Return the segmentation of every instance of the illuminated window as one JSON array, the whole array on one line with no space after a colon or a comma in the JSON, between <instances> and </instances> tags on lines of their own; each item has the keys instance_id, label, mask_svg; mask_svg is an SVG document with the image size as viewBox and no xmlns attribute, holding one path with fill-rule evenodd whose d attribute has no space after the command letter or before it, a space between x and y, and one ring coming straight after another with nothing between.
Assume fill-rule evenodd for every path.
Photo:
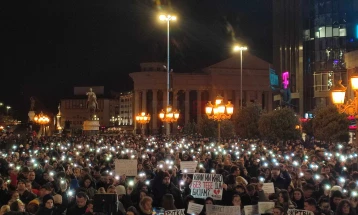
<instances>
[{"instance_id":1,"label":"illuminated window","mask_svg":"<svg viewBox=\"0 0 358 215\"><path fill-rule=\"evenodd\" d=\"M346 28L340 28L339 31L339 36L346 36Z\"/></svg>"}]
</instances>

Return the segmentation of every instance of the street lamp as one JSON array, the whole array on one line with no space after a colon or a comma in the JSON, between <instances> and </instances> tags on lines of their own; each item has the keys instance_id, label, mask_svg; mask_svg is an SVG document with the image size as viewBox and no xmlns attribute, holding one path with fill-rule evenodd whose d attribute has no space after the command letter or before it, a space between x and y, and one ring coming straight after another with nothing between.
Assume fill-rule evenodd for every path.
<instances>
[{"instance_id":1,"label":"street lamp","mask_svg":"<svg viewBox=\"0 0 358 215\"><path fill-rule=\"evenodd\" d=\"M10 106L6 106L7 114L8 115L9 108L10 109L12 108Z\"/></svg>"},{"instance_id":2,"label":"street lamp","mask_svg":"<svg viewBox=\"0 0 358 215\"><path fill-rule=\"evenodd\" d=\"M144 127L144 125L149 123L151 118L150 114L146 114L145 112L142 112L138 114L135 119L136 119L137 123L141 124L142 135L143 134L145 134Z\"/></svg>"},{"instance_id":3,"label":"street lamp","mask_svg":"<svg viewBox=\"0 0 358 215\"><path fill-rule=\"evenodd\" d=\"M42 110L40 113L40 114L34 116L34 122L38 124L40 124L40 129L44 134L46 137L46 126L50 121L49 117L47 115L43 114Z\"/></svg>"},{"instance_id":4,"label":"street lamp","mask_svg":"<svg viewBox=\"0 0 358 215\"><path fill-rule=\"evenodd\" d=\"M168 107L164 110L163 108L162 110L159 114L159 119L160 117L161 121L165 122L169 124L170 123L176 122L178 120L179 116L180 115L178 110L173 110L171 106L166 106Z\"/></svg>"},{"instance_id":5,"label":"street lamp","mask_svg":"<svg viewBox=\"0 0 358 215\"><path fill-rule=\"evenodd\" d=\"M344 104L346 90L347 88L342 85L342 80L339 80L334 87L331 88L331 91L332 101L337 107L339 113L344 113L350 116L355 116L355 117L357 121L358 115L358 73L356 72L355 72L351 74L350 83L351 81L351 88L355 91L355 95L354 98L349 100L345 103ZM358 146L358 134L356 129L356 143Z\"/></svg>"},{"instance_id":6,"label":"street lamp","mask_svg":"<svg viewBox=\"0 0 358 215\"><path fill-rule=\"evenodd\" d=\"M169 15L160 15L159 18L162 21L166 21L167 23L167 63L166 67L167 71L167 109L170 108L171 110L170 103L170 21L176 21L178 17L171 15L167 14ZM169 135L170 133L170 126L168 122L167 121L166 134ZM163 117L164 118L159 118L161 119L165 118ZM166 121L161 120L164 122ZM178 116L179 118L179 113Z\"/></svg>"},{"instance_id":7,"label":"street lamp","mask_svg":"<svg viewBox=\"0 0 358 215\"><path fill-rule=\"evenodd\" d=\"M243 94L242 89L242 85L243 81L242 83L243 78L242 71L243 57L242 52L247 50L249 49L245 46L241 46L237 45L236 46L235 45L233 49L235 53L236 52L240 51L240 109L242 109Z\"/></svg>"},{"instance_id":8,"label":"street lamp","mask_svg":"<svg viewBox=\"0 0 358 215\"><path fill-rule=\"evenodd\" d=\"M219 95L216 98L214 106L211 102L211 101L208 102L205 108L206 116L207 114L208 118L218 122L218 142L220 142L221 137L220 125L221 121L230 119L233 114L233 111L234 107L229 100L226 106L223 102L223 97Z\"/></svg>"},{"instance_id":9,"label":"street lamp","mask_svg":"<svg viewBox=\"0 0 358 215\"><path fill-rule=\"evenodd\" d=\"M96 116L98 115L93 115L92 120L97 121L99 121L99 117Z\"/></svg>"}]
</instances>

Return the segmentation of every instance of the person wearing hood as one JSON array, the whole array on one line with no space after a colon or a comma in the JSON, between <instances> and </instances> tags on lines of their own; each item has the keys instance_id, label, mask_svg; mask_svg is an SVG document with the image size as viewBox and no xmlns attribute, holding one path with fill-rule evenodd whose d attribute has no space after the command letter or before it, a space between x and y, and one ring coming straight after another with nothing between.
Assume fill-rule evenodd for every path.
<instances>
[{"instance_id":1,"label":"person wearing hood","mask_svg":"<svg viewBox=\"0 0 358 215\"><path fill-rule=\"evenodd\" d=\"M42 203L39 210L37 211L36 215L61 215L66 209L66 207L61 205L59 207L55 206L55 202L53 196L49 194L48 194L44 196L42 200Z\"/></svg>"}]
</instances>

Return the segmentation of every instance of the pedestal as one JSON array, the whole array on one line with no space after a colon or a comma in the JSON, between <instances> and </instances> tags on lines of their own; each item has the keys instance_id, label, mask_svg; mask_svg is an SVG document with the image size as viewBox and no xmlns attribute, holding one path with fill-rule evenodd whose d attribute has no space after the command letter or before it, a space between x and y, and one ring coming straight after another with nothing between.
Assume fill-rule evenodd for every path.
<instances>
[{"instance_id":1,"label":"pedestal","mask_svg":"<svg viewBox=\"0 0 358 215\"><path fill-rule=\"evenodd\" d=\"M35 112L33 111L29 111L28 113L29 121L32 122L33 121L35 116Z\"/></svg>"},{"instance_id":2,"label":"pedestal","mask_svg":"<svg viewBox=\"0 0 358 215\"><path fill-rule=\"evenodd\" d=\"M99 130L100 125L98 120L87 120L83 122L83 133L86 134L96 134L100 131Z\"/></svg>"}]
</instances>

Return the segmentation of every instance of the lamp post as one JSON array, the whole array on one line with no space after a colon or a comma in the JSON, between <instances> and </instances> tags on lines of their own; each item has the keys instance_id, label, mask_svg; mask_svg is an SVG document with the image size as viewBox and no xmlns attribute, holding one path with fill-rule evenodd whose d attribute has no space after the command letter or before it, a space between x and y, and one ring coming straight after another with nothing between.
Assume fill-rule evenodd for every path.
<instances>
[{"instance_id":1,"label":"lamp post","mask_svg":"<svg viewBox=\"0 0 358 215\"><path fill-rule=\"evenodd\" d=\"M50 121L49 117L47 115L43 114L42 110L40 113L41 114L35 115L34 120L34 122L39 124L40 125L40 129L44 134L45 137L46 135L46 126Z\"/></svg>"},{"instance_id":2,"label":"lamp post","mask_svg":"<svg viewBox=\"0 0 358 215\"><path fill-rule=\"evenodd\" d=\"M221 121L230 119L233 113L233 109L234 107L229 100L226 106L223 102L223 97L219 95L216 98L214 106L211 102L211 101L208 102L205 108L206 116L207 114L208 118L218 122L218 143L220 143L221 135L220 127Z\"/></svg>"},{"instance_id":3,"label":"lamp post","mask_svg":"<svg viewBox=\"0 0 358 215\"><path fill-rule=\"evenodd\" d=\"M150 114L146 114L145 112L143 112L139 113L136 117L136 119L135 117L137 123L141 124L141 126L142 134L146 134L145 133L144 125L149 123L151 118Z\"/></svg>"},{"instance_id":4,"label":"lamp post","mask_svg":"<svg viewBox=\"0 0 358 215\"><path fill-rule=\"evenodd\" d=\"M9 108L10 109L12 108L10 106L6 106L7 114L8 115Z\"/></svg>"},{"instance_id":5,"label":"lamp post","mask_svg":"<svg viewBox=\"0 0 358 215\"><path fill-rule=\"evenodd\" d=\"M331 89L332 102L336 105L339 113L344 113L350 116L354 116L357 121L358 117L358 73L356 72L355 72L351 74L350 83L351 81L351 88L355 93L355 94L354 98L349 100L345 103L345 96L346 90L347 88L342 85L342 80L339 80ZM356 143L358 146L358 134L356 129Z\"/></svg>"},{"instance_id":6,"label":"lamp post","mask_svg":"<svg viewBox=\"0 0 358 215\"><path fill-rule=\"evenodd\" d=\"M178 17L171 15L167 14L169 15L160 15L159 18L162 21L166 21L167 23L167 63L166 67L167 71L167 109L169 108L170 104L170 21L176 21ZM166 130L166 134L169 135L170 133L170 125L167 121ZM163 122L165 122L164 120Z\"/></svg>"},{"instance_id":7,"label":"lamp post","mask_svg":"<svg viewBox=\"0 0 358 215\"><path fill-rule=\"evenodd\" d=\"M169 129L167 129L167 135L171 134L170 133L170 123L176 122L179 118L180 114L178 110L174 110L173 111L172 106L168 105L165 110L163 108L159 114L159 119L160 117L161 121L167 123L167 125Z\"/></svg>"},{"instance_id":8,"label":"lamp post","mask_svg":"<svg viewBox=\"0 0 358 215\"><path fill-rule=\"evenodd\" d=\"M243 57L242 52L247 50L248 48L245 46L241 46L238 45L234 46L234 52L236 52L240 51L240 109L242 109L243 94L242 89L242 85L243 81L242 83L243 77L242 71Z\"/></svg>"}]
</instances>

